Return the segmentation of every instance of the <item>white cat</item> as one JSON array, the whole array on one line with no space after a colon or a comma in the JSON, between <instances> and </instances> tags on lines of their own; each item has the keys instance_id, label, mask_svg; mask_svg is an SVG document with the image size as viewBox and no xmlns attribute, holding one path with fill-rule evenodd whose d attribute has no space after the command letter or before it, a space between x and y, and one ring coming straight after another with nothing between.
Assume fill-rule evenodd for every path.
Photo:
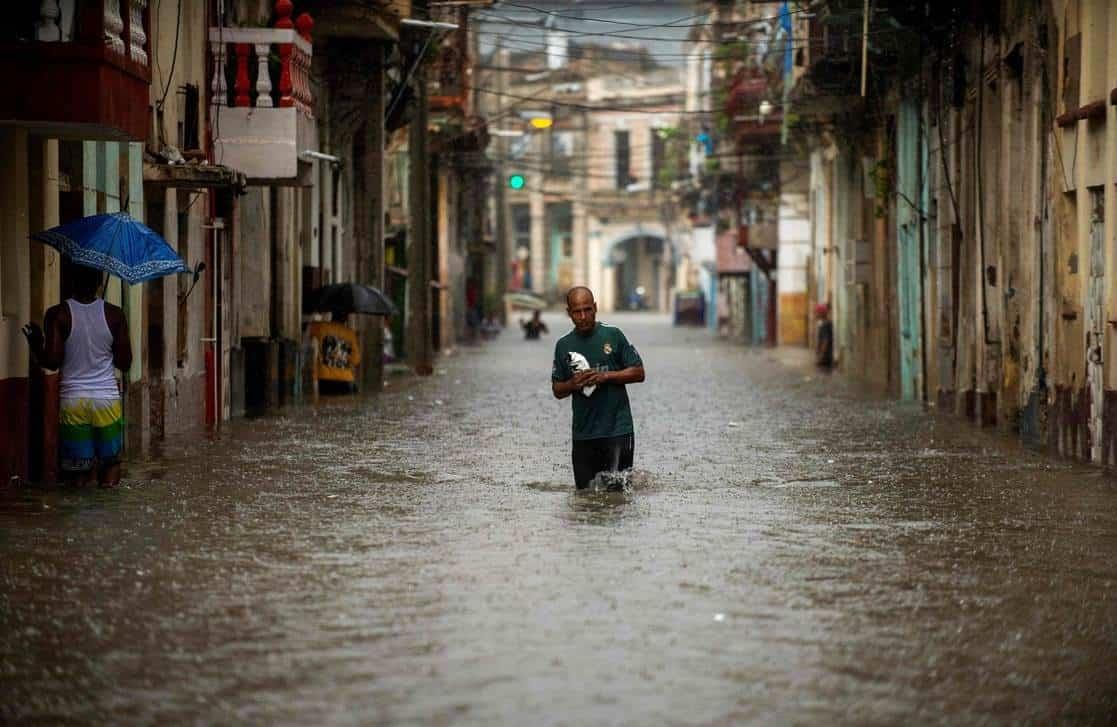
<instances>
[{"instance_id":1,"label":"white cat","mask_svg":"<svg viewBox=\"0 0 1117 727\"><path fill-rule=\"evenodd\" d=\"M588 361L583 355L577 352L569 352L569 366L574 373L589 370L590 368ZM596 388L595 384L581 388L583 395L587 397L591 396Z\"/></svg>"}]
</instances>

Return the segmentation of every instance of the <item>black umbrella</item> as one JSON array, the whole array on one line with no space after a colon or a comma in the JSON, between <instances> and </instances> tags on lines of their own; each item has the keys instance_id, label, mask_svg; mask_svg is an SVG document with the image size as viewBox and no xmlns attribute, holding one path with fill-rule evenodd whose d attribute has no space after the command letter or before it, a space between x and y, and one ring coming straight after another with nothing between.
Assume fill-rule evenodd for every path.
<instances>
[{"instance_id":1,"label":"black umbrella","mask_svg":"<svg viewBox=\"0 0 1117 727\"><path fill-rule=\"evenodd\" d=\"M310 294L306 307L309 311L343 314L353 313L386 316L392 316L398 312L391 300L376 288L356 283L336 283L318 288Z\"/></svg>"}]
</instances>

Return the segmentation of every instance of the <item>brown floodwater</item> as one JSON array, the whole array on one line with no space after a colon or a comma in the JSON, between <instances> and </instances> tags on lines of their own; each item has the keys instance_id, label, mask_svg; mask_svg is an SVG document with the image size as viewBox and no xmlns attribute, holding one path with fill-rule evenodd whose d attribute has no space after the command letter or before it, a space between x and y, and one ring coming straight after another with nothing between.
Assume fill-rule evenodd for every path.
<instances>
[{"instance_id":1,"label":"brown floodwater","mask_svg":"<svg viewBox=\"0 0 1117 727\"><path fill-rule=\"evenodd\" d=\"M118 491L23 488L0 496L0 720L9 721L495 724L925 723L1108 722L1117 714L1117 484L1102 471L1044 457L958 420L866 394L850 383L647 316L614 317L644 355L649 381L630 389L637 430L637 469L625 494L573 494L569 458L569 403L551 398L549 376L552 340L524 342L508 331L498 342L443 358L428 381L395 376L380 397L330 399L263 418L234 422L215 437L177 440L130 466ZM552 331L566 327L551 313Z\"/></svg>"}]
</instances>

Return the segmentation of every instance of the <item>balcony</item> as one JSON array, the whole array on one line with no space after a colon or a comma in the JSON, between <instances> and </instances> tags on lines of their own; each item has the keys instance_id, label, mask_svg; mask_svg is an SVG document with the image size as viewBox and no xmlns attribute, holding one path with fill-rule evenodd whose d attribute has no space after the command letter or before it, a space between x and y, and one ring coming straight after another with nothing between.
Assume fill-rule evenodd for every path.
<instances>
[{"instance_id":1,"label":"balcony","mask_svg":"<svg viewBox=\"0 0 1117 727\"><path fill-rule=\"evenodd\" d=\"M451 14L444 11L438 19L442 21L459 24L459 29L448 35L443 41L428 76L428 94L430 111L435 114L443 113L465 115L469 115L469 78L471 67L467 30L468 22L460 12Z\"/></svg>"},{"instance_id":2,"label":"balcony","mask_svg":"<svg viewBox=\"0 0 1117 727\"><path fill-rule=\"evenodd\" d=\"M293 23L289 16L291 3L279 2L276 7L280 14L275 28L247 28L217 27L209 29L209 39L214 62L214 73L211 83L211 121L215 136L215 162L245 173L250 183L303 186L311 184L312 165L303 152L317 150L318 140L313 108L314 99L310 76L312 48L309 34L314 22L305 12Z\"/></svg>"},{"instance_id":3,"label":"balcony","mask_svg":"<svg viewBox=\"0 0 1117 727\"><path fill-rule=\"evenodd\" d=\"M52 137L118 141L146 139L149 123L149 0L86 0L82 2L48 0L38 3L21 3L11 9L0 32L0 71L9 86L0 103L0 124L20 125Z\"/></svg>"}]
</instances>

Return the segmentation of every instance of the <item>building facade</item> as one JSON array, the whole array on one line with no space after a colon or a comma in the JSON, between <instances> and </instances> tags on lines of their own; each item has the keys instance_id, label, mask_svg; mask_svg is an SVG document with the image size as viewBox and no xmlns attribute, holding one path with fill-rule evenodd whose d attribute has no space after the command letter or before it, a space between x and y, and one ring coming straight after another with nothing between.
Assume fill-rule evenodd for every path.
<instances>
[{"instance_id":1,"label":"building facade","mask_svg":"<svg viewBox=\"0 0 1117 727\"><path fill-rule=\"evenodd\" d=\"M89 3L35 2L18 11L0 43L0 58L19 96L0 104L0 153L6 173L0 181L4 228L0 242L0 396L7 405L0 431L0 477L52 481L57 475L57 374L34 367L20 329L69 295L59 258L51 249L29 239L31 233L86 216L124 210L160 233L195 272L132 287L110 278L105 296L126 311L135 358L122 380L129 451L138 452L154 441L297 401L308 386L316 352L306 324L324 315L303 308L308 293L323 284L348 282L371 285L400 295L400 334L397 349L421 373L430 371L433 352L465 338L467 266L498 268L477 199L483 191L450 152L478 152L485 144L484 122L456 97L445 103L449 86L468 88L471 7L489 3L457 3L448 16L415 1L242 0L152 4L145 0L105 0ZM361 387L377 391L383 379L383 326L380 318L352 316L362 348ZM391 286L392 269L403 272L408 285ZM69 89L69 103L57 103L57 88Z\"/></svg>"}]
</instances>

